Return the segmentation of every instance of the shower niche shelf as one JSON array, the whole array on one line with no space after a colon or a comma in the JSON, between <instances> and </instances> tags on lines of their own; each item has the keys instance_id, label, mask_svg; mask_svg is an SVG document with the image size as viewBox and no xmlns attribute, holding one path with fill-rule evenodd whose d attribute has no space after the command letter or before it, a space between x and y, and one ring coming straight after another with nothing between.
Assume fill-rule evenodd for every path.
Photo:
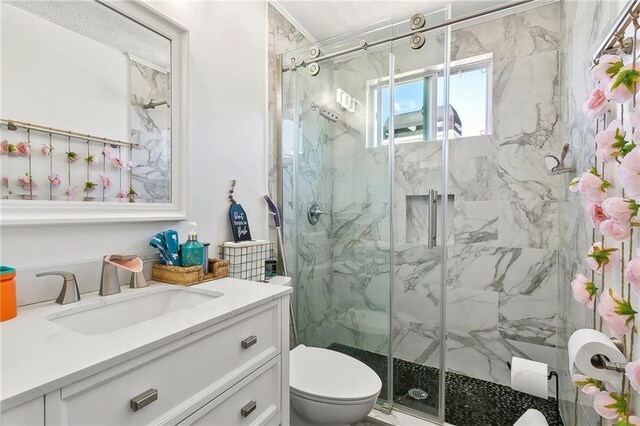
<instances>
[{"instance_id":1,"label":"shower niche shelf","mask_svg":"<svg viewBox=\"0 0 640 426\"><path fill-rule=\"evenodd\" d=\"M429 231L429 208L430 195L406 195L406 243L427 244L430 237ZM434 214L436 215L435 225L436 223L436 245L442 244L442 239L439 230L442 219L443 221L441 208L442 204L442 194L435 194ZM447 199L447 223L453 223L455 200L454 194L448 194ZM447 240L448 245L454 244L452 235L448 235Z\"/></svg>"}]
</instances>

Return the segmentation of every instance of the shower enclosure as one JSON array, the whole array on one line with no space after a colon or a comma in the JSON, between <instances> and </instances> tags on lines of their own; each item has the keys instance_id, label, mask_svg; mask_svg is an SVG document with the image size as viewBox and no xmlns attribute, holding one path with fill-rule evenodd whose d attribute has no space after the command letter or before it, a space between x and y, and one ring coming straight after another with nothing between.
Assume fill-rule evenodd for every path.
<instances>
[{"instance_id":1,"label":"shower enclosure","mask_svg":"<svg viewBox=\"0 0 640 426\"><path fill-rule=\"evenodd\" d=\"M540 8L517 9L451 26L450 7L425 15L429 29L421 38L398 36L411 30L409 22L382 22L355 35L342 36L282 55L278 64L280 70L280 201L284 219L285 245L290 273L294 277L296 322L301 344L330 348L362 360L379 374L383 383L379 404L382 409L397 408L430 418L457 424L481 424L489 417L514 415L519 409L497 409L495 402L467 399L470 393L501 395L509 390L508 362L514 355L555 365L555 329L557 201L563 191L561 179L545 174L543 156L557 148L559 4L548 4ZM530 398L527 409L543 402Z\"/></svg>"}]
</instances>

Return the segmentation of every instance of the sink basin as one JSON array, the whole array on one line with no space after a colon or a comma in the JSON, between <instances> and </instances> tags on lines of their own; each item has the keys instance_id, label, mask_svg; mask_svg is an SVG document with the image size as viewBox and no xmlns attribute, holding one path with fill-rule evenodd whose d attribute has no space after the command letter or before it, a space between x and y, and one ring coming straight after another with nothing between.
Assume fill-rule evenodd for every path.
<instances>
[{"instance_id":1,"label":"sink basin","mask_svg":"<svg viewBox=\"0 0 640 426\"><path fill-rule=\"evenodd\" d=\"M193 307L221 296L221 293L203 292L180 288L174 288L152 293L133 296L129 295L123 295L117 300L107 300L103 303L80 307L72 309L47 319L55 323L82 334L89 335L103 334L131 326L177 311Z\"/></svg>"}]
</instances>

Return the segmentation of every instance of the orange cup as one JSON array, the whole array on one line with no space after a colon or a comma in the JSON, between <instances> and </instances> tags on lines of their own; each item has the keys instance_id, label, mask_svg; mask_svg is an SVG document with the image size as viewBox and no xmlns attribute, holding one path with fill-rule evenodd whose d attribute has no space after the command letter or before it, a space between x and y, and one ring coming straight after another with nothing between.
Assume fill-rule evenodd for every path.
<instances>
[{"instance_id":1,"label":"orange cup","mask_svg":"<svg viewBox=\"0 0 640 426\"><path fill-rule=\"evenodd\" d=\"M16 270L13 268L5 266L0 266L0 321L5 321L13 318L17 316L16 288L15 283Z\"/></svg>"}]
</instances>

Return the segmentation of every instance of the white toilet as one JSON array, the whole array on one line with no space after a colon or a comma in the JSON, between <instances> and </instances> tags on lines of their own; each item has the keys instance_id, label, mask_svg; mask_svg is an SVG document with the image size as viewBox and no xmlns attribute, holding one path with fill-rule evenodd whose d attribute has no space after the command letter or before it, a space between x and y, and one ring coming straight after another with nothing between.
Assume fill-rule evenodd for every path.
<instances>
[{"instance_id":1,"label":"white toilet","mask_svg":"<svg viewBox=\"0 0 640 426\"><path fill-rule=\"evenodd\" d=\"M332 350L299 345L290 352L290 378L291 426L320 425L347 425L363 419L372 409L381 390L382 382L376 373L365 364L351 357Z\"/></svg>"}]
</instances>

